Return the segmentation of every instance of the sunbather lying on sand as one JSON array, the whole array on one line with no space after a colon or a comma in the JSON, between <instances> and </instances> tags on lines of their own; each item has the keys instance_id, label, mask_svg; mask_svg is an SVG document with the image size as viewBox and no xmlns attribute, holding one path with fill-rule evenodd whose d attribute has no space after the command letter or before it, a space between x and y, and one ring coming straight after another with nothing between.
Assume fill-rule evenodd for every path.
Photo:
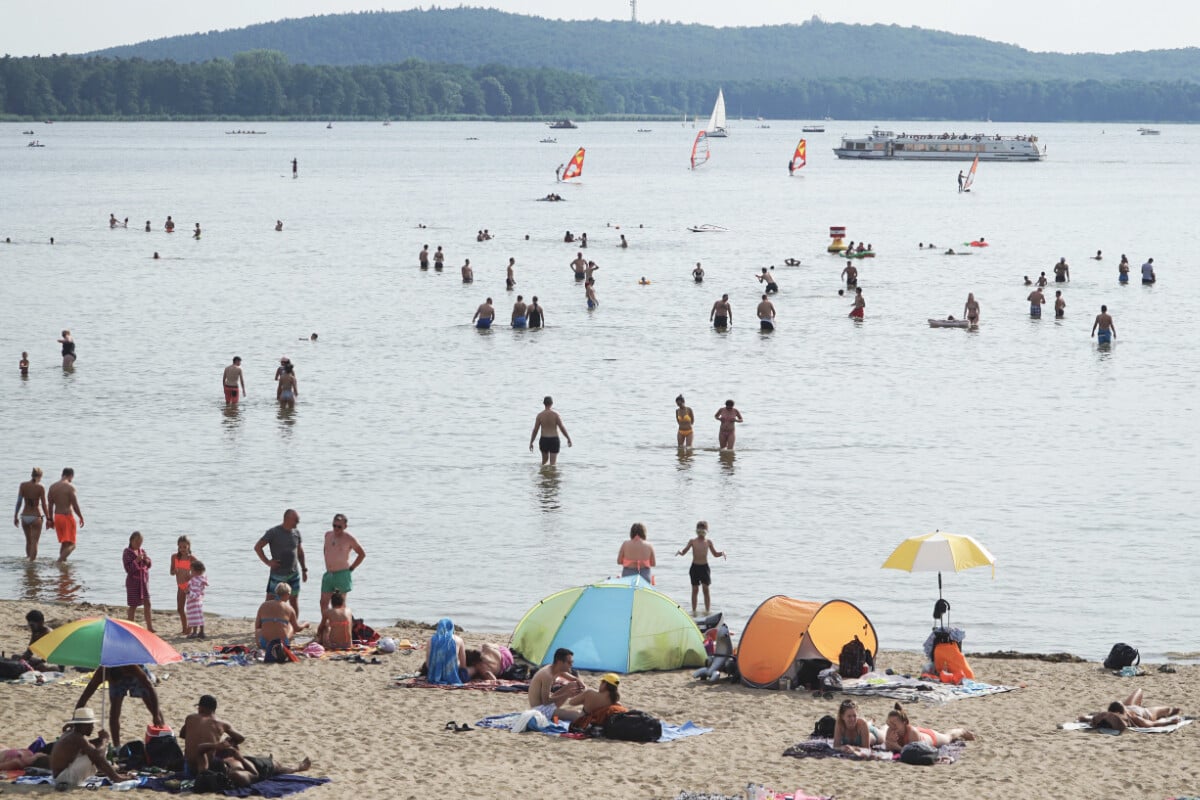
<instances>
[{"instance_id":1,"label":"sunbather lying on sand","mask_svg":"<svg viewBox=\"0 0 1200 800\"><path fill-rule=\"evenodd\" d=\"M860 749L867 749L878 744L883 744L888 729L886 725L881 731L867 720L858 716L858 707L855 701L847 699L840 704L836 718L833 741L833 745L836 749L848 752L853 752Z\"/></svg>"},{"instance_id":2,"label":"sunbather lying on sand","mask_svg":"<svg viewBox=\"0 0 1200 800\"><path fill-rule=\"evenodd\" d=\"M1177 707L1160 706L1156 707L1143 707L1143 690L1139 688L1126 698L1124 703L1115 701L1108 706L1107 712L1115 715L1128 727L1152 728L1169 726L1179 722L1181 709ZM1090 714L1079 717L1079 721L1091 724L1098 714Z\"/></svg>"},{"instance_id":3,"label":"sunbather lying on sand","mask_svg":"<svg viewBox=\"0 0 1200 800\"><path fill-rule=\"evenodd\" d=\"M888 725L885 737L886 748L892 752L900 752L906 744L921 741L938 748L955 741L973 741L976 737L971 731L961 728L954 728L944 733L928 728L922 728L911 725L906 713L900 704L896 703L888 715Z\"/></svg>"}]
</instances>

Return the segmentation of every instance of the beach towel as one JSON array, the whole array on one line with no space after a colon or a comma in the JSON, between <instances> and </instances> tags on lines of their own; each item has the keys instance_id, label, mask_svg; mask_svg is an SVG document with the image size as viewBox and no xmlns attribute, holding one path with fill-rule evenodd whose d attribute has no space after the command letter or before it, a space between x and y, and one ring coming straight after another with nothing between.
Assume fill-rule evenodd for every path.
<instances>
[{"instance_id":1,"label":"beach towel","mask_svg":"<svg viewBox=\"0 0 1200 800\"><path fill-rule=\"evenodd\" d=\"M277 798L301 792L307 789L331 782L330 778L293 774L282 774L257 782L248 787L228 789L223 791L224 796L238 797L261 796L271 798Z\"/></svg>"},{"instance_id":2,"label":"beach towel","mask_svg":"<svg viewBox=\"0 0 1200 800\"><path fill-rule=\"evenodd\" d=\"M1194 720L1190 718L1184 718L1171 725L1151 728L1133 727L1126 728L1127 731L1137 733L1170 733L1192 723ZM1111 735L1117 735L1122 732L1108 728L1093 728L1089 723L1076 721L1060 723L1057 727L1061 730L1088 730Z\"/></svg>"},{"instance_id":3,"label":"beach towel","mask_svg":"<svg viewBox=\"0 0 1200 800\"><path fill-rule=\"evenodd\" d=\"M428 647L428 673L427 678L430 683L448 685L461 685L462 681L459 674L457 643L454 638L453 622L448 618L443 618L438 622L436 632L430 639Z\"/></svg>"},{"instance_id":4,"label":"beach towel","mask_svg":"<svg viewBox=\"0 0 1200 800\"><path fill-rule=\"evenodd\" d=\"M800 758L836 758L860 761L879 761L899 763L899 754L876 748L866 751L847 752L836 749L831 739L819 737L811 737L806 740L793 745L786 750L782 755ZM958 741L939 748L937 765L955 763L966 748L965 742Z\"/></svg>"},{"instance_id":5,"label":"beach towel","mask_svg":"<svg viewBox=\"0 0 1200 800\"><path fill-rule=\"evenodd\" d=\"M748 786L746 792L733 795L729 795L718 793L681 791L673 800L744 800L748 797L755 797ZM762 796L768 800L833 800L832 796L807 794L804 790L797 789L792 792L777 791L764 787Z\"/></svg>"},{"instance_id":6,"label":"beach towel","mask_svg":"<svg viewBox=\"0 0 1200 800\"><path fill-rule=\"evenodd\" d=\"M662 722L662 735L657 742L669 742L713 732L713 728L700 727L689 721L679 726ZM492 715L476 722L475 727L497 730L512 731L515 722L526 712L513 712L508 714ZM551 722L546 726L537 726L532 729L544 734L566 738L589 738L578 734L568 734L568 724L563 722L555 723Z\"/></svg>"},{"instance_id":7,"label":"beach towel","mask_svg":"<svg viewBox=\"0 0 1200 800\"><path fill-rule=\"evenodd\" d=\"M397 676L392 678L388 684L389 688L416 688L459 689L486 691L511 692L513 693L528 692L529 686L528 682L501 679L495 680L471 681L455 685L451 685L431 683L423 677L417 676Z\"/></svg>"},{"instance_id":8,"label":"beach towel","mask_svg":"<svg viewBox=\"0 0 1200 800\"><path fill-rule=\"evenodd\" d=\"M989 684L964 678L960 686L920 680L898 675L887 675L871 674L859 680L846 680L841 691L855 696L882 697L899 700L906 703L921 702L940 704L972 697L978 697L1014 691L1016 687Z\"/></svg>"}]
</instances>

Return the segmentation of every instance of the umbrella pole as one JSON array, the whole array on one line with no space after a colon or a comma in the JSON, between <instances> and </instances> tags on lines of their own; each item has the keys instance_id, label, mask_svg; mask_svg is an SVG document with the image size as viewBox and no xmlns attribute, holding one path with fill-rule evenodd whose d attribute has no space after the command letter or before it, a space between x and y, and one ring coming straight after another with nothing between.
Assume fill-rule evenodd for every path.
<instances>
[{"instance_id":1,"label":"umbrella pole","mask_svg":"<svg viewBox=\"0 0 1200 800\"><path fill-rule=\"evenodd\" d=\"M942 576L940 570L938 573L939 599L942 599L942 589L943 591L942 582Z\"/></svg>"}]
</instances>

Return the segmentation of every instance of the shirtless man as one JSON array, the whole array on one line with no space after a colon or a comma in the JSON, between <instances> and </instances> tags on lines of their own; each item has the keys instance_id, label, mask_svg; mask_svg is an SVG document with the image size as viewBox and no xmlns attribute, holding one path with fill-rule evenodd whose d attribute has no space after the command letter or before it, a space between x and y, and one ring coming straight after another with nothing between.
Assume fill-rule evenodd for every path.
<instances>
[{"instance_id":1,"label":"shirtless man","mask_svg":"<svg viewBox=\"0 0 1200 800\"><path fill-rule=\"evenodd\" d=\"M1069 267L1066 262L1065 257L1060 257L1060 261L1055 264L1053 268L1056 283L1063 283L1069 281Z\"/></svg>"},{"instance_id":2,"label":"shirtless man","mask_svg":"<svg viewBox=\"0 0 1200 800\"><path fill-rule=\"evenodd\" d=\"M323 613L329 608L330 600L333 591L338 588L343 594L347 594L353 589L352 574L361 564L365 558L365 550L354 536L347 531L348 519L344 514L338 513L333 517L331 529L324 534L324 554L325 572L322 578L320 608ZM352 563L350 558L352 552L355 556Z\"/></svg>"},{"instance_id":3,"label":"shirtless man","mask_svg":"<svg viewBox=\"0 0 1200 800\"><path fill-rule=\"evenodd\" d=\"M755 277L761 283L765 283L766 287L765 290L767 294L778 293L778 286L772 273L768 273L768 268L763 267L760 274Z\"/></svg>"},{"instance_id":4,"label":"shirtless man","mask_svg":"<svg viewBox=\"0 0 1200 800\"><path fill-rule=\"evenodd\" d=\"M711 602L710 594L711 572L707 557L710 553L715 557L724 557L725 553L718 551L712 541L708 539L708 522L701 520L696 523L696 538L690 539L686 546L677 552L678 557L685 555L690 551L692 555L692 562L689 572L691 586L691 610L693 618L697 616L697 601L700 587L703 586L704 606L705 615L710 614Z\"/></svg>"},{"instance_id":5,"label":"shirtless man","mask_svg":"<svg viewBox=\"0 0 1200 800\"><path fill-rule=\"evenodd\" d=\"M63 469L61 479L48 488L46 498L47 515L46 522L47 530L54 528L61 548L58 563L64 563L76 547L77 527L84 527L84 519L78 503L76 489L73 484L74 469L68 467ZM78 525L75 524L78 516Z\"/></svg>"},{"instance_id":6,"label":"shirtless man","mask_svg":"<svg viewBox=\"0 0 1200 800\"><path fill-rule=\"evenodd\" d=\"M594 287L596 282L590 278L585 281L585 296L588 310L593 310L598 307L598 301Z\"/></svg>"},{"instance_id":7,"label":"shirtless man","mask_svg":"<svg viewBox=\"0 0 1200 800\"><path fill-rule=\"evenodd\" d=\"M116 784L130 777L116 771L104 757L110 740L107 732L102 730L96 738L89 739L94 730L96 717L90 708L76 708L71 719L66 722L62 734L51 749L50 768L55 786L63 790L82 787L87 779L100 773Z\"/></svg>"},{"instance_id":8,"label":"shirtless man","mask_svg":"<svg viewBox=\"0 0 1200 800\"><path fill-rule=\"evenodd\" d=\"M734 406L734 401L730 399L726 401L724 406L716 412L714 418L720 422L719 437L719 446L721 450L733 450L735 442L735 425L744 421L741 414Z\"/></svg>"},{"instance_id":9,"label":"shirtless man","mask_svg":"<svg viewBox=\"0 0 1200 800\"><path fill-rule=\"evenodd\" d=\"M695 283L703 283L704 275L705 274L700 262L697 262L695 267L692 272L692 275Z\"/></svg>"},{"instance_id":10,"label":"shirtless man","mask_svg":"<svg viewBox=\"0 0 1200 800\"><path fill-rule=\"evenodd\" d=\"M473 269L471 268L469 259L466 259L464 264L461 269L462 281L465 284L473 282Z\"/></svg>"},{"instance_id":11,"label":"shirtless man","mask_svg":"<svg viewBox=\"0 0 1200 800\"><path fill-rule=\"evenodd\" d=\"M732 322L732 310L728 298L728 294L723 294L721 299L715 302L710 312L710 321L717 330L723 330L729 327Z\"/></svg>"},{"instance_id":12,"label":"shirtless man","mask_svg":"<svg viewBox=\"0 0 1200 800\"><path fill-rule=\"evenodd\" d=\"M193 777L208 767L210 756L217 746L223 744L236 746L245 741L245 737L238 733L227 723L216 717L217 700L214 696L205 694L200 697L197 706L197 712L187 716L179 733L179 737L185 740L184 752L186 768Z\"/></svg>"},{"instance_id":13,"label":"shirtless man","mask_svg":"<svg viewBox=\"0 0 1200 800\"><path fill-rule=\"evenodd\" d=\"M76 709L85 708L93 695L101 685L107 682L107 691L109 711L109 729L115 741L121 742L120 724L123 701L126 696L141 699L150 715L153 724L162 726L164 722L156 690L145 670L139 665L100 667L96 669L76 703Z\"/></svg>"},{"instance_id":14,"label":"shirtless man","mask_svg":"<svg viewBox=\"0 0 1200 800\"><path fill-rule=\"evenodd\" d=\"M495 310L492 304L492 298L488 297L485 302L478 307L472 319L472 324L479 329L486 329L490 328L495 317Z\"/></svg>"},{"instance_id":15,"label":"shirtless man","mask_svg":"<svg viewBox=\"0 0 1200 800\"><path fill-rule=\"evenodd\" d=\"M576 280L580 281L584 280L586 276L585 271L588 265L587 260L582 256L582 252L578 251L576 259L572 260L569 265L573 272Z\"/></svg>"},{"instance_id":16,"label":"shirtless man","mask_svg":"<svg viewBox=\"0 0 1200 800\"><path fill-rule=\"evenodd\" d=\"M1046 299L1043 293L1040 284L1028 295L1027 299L1030 303L1030 316L1033 318L1041 318L1042 307L1045 303Z\"/></svg>"},{"instance_id":17,"label":"shirtless man","mask_svg":"<svg viewBox=\"0 0 1200 800\"><path fill-rule=\"evenodd\" d=\"M528 306L523 300L523 296L518 294L517 301L514 303L511 315L511 326L515 329L525 329L528 325Z\"/></svg>"},{"instance_id":18,"label":"shirtless man","mask_svg":"<svg viewBox=\"0 0 1200 800\"><path fill-rule=\"evenodd\" d=\"M425 270L429 269L430 254L429 251L429 245L425 243L418 255L420 269Z\"/></svg>"},{"instance_id":19,"label":"shirtless man","mask_svg":"<svg viewBox=\"0 0 1200 800\"><path fill-rule=\"evenodd\" d=\"M529 328L534 329L539 329L543 327L544 323L544 308L539 304L537 296L533 296L532 301L528 307L527 312L527 323Z\"/></svg>"},{"instance_id":20,"label":"shirtless man","mask_svg":"<svg viewBox=\"0 0 1200 800\"><path fill-rule=\"evenodd\" d=\"M1036 283L1039 288L1044 288L1048 283L1048 279L1044 270L1039 276Z\"/></svg>"},{"instance_id":21,"label":"shirtless man","mask_svg":"<svg viewBox=\"0 0 1200 800\"><path fill-rule=\"evenodd\" d=\"M849 317L857 319L863 319L865 312L865 300L861 287L856 287L853 306L849 313Z\"/></svg>"},{"instance_id":22,"label":"shirtless man","mask_svg":"<svg viewBox=\"0 0 1200 800\"><path fill-rule=\"evenodd\" d=\"M530 681L528 695L529 708L540 710L549 720L557 715L560 719L573 720L581 714L581 710L564 707L569 700L584 691L587 687L571 672L573 665L573 652L566 648L559 648L555 651L552 663L539 669Z\"/></svg>"},{"instance_id":23,"label":"shirtless man","mask_svg":"<svg viewBox=\"0 0 1200 800\"><path fill-rule=\"evenodd\" d=\"M246 392L240 357L235 356L232 360L232 364L223 370L223 387L225 400L227 407L239 402L239 384L240 386L240 395L244 396Z\"/></svg>"},{"instance_id":24,"label":"shirtless man","mask_svg":"<svg viewBox=\"0 0 1200 800\"><path fill-rule=\"evenodd\" d=\"M1066 303L1061 290L1056 290L1055 295L1056 298L1054 306L1056 319L1063 319L1065 315L1065 311Z\"/></svg>"},{"instance_id":25,"label":"shirtless man","mask_svg":"<svg viewBox=\"0 0 1200 800\"><path fill-rule=\"evenodd\" d=\"M594 281L594 274L600 267L593 261L588 261L584 271L586 281L587 280Z\"/></svg>"},{"instance_id":26,"label":"shirtless man","mask_svg":"<svg viewBox=\"0 0 1200 800\"><path fill-rule=\"evenodd\" d=\"M444 263L445 255L441 246L439 244L433 256L434 264L434 269L437 271L442 271L444 267Z\"/></svg>"},{"instance_id":27,"label":"shirtless man","mask_svg":"<svg viewBox=\"0 0 1200 800\"><path fill-rule=\"evenodd\" d=\"M760 330L764 332L769 332L774 330L774 321L776 314L775 308L768 298L768 294L763 294L761 302L757 306L756 312L760 322Z\"/></svg>"},{"instance_id":28,"label":"shirtless man","mask_svg":"<svg viewBox=\"0 0 1200 800\"><path fill-rule=\"evenodd\" d=\"M506 290L510 291L514 288L515 284L514 267L515 269L515 258L510 257L506 270Z\"/></svg>"},{"instance_id":29,"label":"shirtless man","mask_svg":"<svg viewBox=\"0 0 1200 800\"><path fill-rule=\"evenodd\" d=\"M279 775L287 775L306 771L311 768L311 760L306 757L293 767L281 766L274 761L273 756L246 756L241 754L237 747L229 743L221 742L213 750L213 758L223 763L225 774L234 787L243 788Z\"/></svg>"},{"instance_id":30,"label":"shirtless man","mask_svg":"<svg viewBox=\"0 0 1200 800\"><path fill-rule=\"evenodd\" d=\"M1091 335L1097 337L1098 344L1110 344L1112 340L1116 335L1115 324L1112 317L1107 311L1107 305L1101 305L1101 312L1095 319Z\"/></svg>"},{"instance_id":31,"label":"shirtless man","mask_svg":"<svg viewBox=\"0 0 1200 800\"><path fill-rule=\"evenodd\" d=\"M552 409L553 402L552 397L546 396L543 401L544 405L544 410L537 414L531 435L529 450L533 450L534 440L538 439L539 431L542 435L538 441L542 465L555 465L560 446L558 431L560 430L567 440L569 447L573 447L573 443L559 414Z\"/></svg>"},{"instance_id":32,"label":"shirtless man","mask_svg":"<svg viewBox=\"0 0 1200 800\"><path fill-rule=\"evenodd\" d=\"M857 286L857 278L858 272L856 267L848 260L845 267L840 275L845 281L847 287L852 288Z\"/></svg>"},{"instance_id":33,"label":"shirtless man","mask_svg":"<svg viewBox=\"0 0 1200 800\"><path fill-rule=\"evenodd\" d=\"M18 491L18 499L14 511L14 526L23 527L26 543L26 556L29 561L36 561L43 522L51 517L48 509L45 487L40 484L43 473L40 467L33 467L30 479L20 484Z\"/></svg>"}]
</instances>

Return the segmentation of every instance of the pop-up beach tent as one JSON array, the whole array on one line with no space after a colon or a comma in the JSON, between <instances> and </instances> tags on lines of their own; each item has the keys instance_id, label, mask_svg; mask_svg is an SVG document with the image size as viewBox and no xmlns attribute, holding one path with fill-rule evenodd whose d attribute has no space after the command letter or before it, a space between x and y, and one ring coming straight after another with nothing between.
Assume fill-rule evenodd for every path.
<instances>
[{"instance_id":1,"label":"pop-up beach tent","mask_svg":"<svg viewBox=\"0 0 1200 800\"><path fill-rule=\"evenodd\" d=\"M823 659L837 665L843 646L856 637L875 656L878 646L875 629L864 613L851 603L841 600L833 600L823 604L776 595L766 600L755 611L746 624L739 643L737 662L743 682L755 688L777 688L784 677L795 682L799 662L814 659Z\"/></svg>"},{"instance_id":2,"label":"pop-up beach tent","mask_svg":"<svg viewBox=\"0 0 1200 800\"><path fill-rule=\"evenodd\" d=\"M579 669L622 673L704 666L706 658L702 635L694 622L673 599L652 589L649 583L637 575L564 590L548 596L528 611L514 630L510 649L529 662L542 665L550 663L556 650L563 646L574 653L574 666Z\"/></svg>"}]
</instances>

